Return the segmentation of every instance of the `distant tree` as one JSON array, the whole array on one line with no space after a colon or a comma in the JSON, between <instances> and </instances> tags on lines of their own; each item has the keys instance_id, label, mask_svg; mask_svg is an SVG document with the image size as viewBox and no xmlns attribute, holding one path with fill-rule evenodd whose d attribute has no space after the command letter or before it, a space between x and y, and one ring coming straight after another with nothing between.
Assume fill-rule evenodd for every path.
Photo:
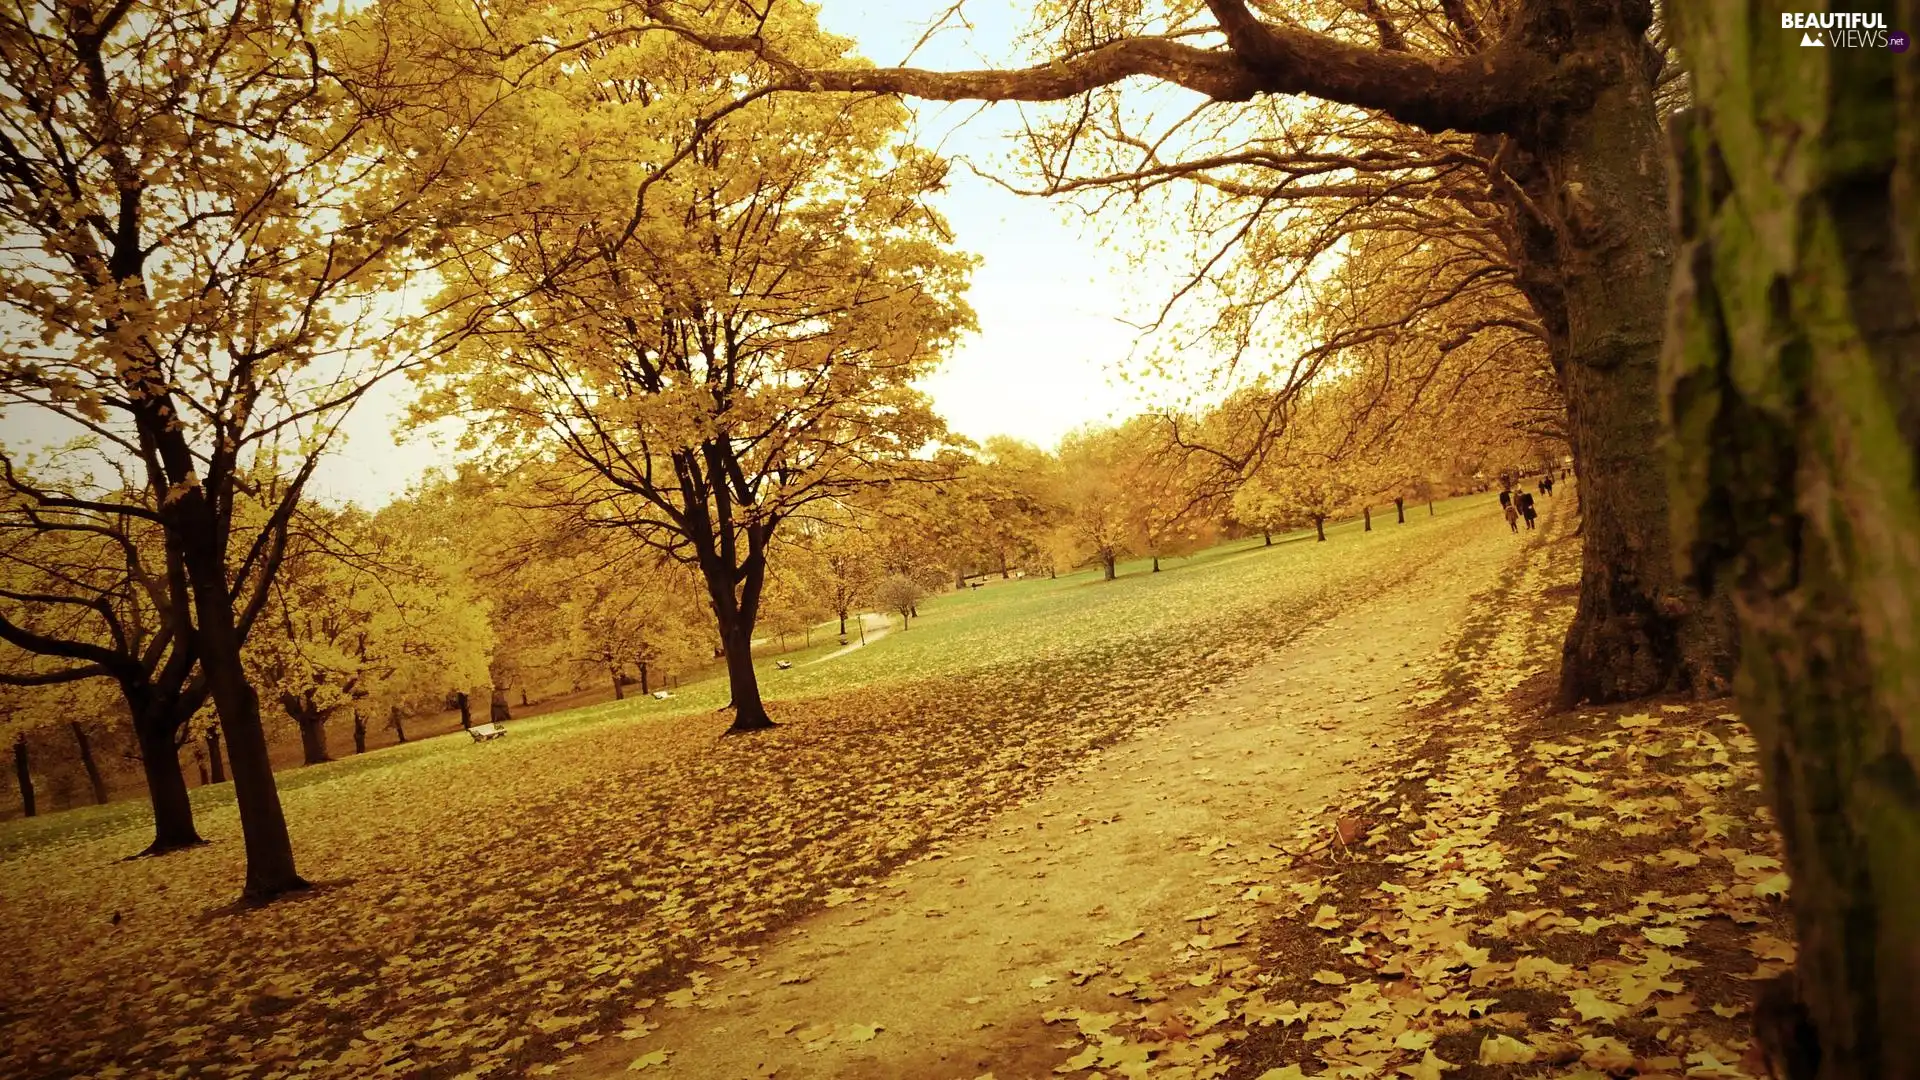
<instances>
[{"instance_id":1,"label":"distant tree","mask_svg":"<svg viewBox=\"0 0 1920 1080\"><path fill-rule=\"evenodd\" d=\"M1114 580L1118 558L1131 553L1140 531L1135 528L1126 486L1127 450L1117 430L1088 427L1069 434L1060 444L1058 486L1053 498L1063 508L1055 535L1056 544L1070 565L1099 564L1105 580Z\"/></svg>"},{"instance_id":2,"label":"distant tree","mask_svg":"<svg viewBox=\"0 0 1920 1080\"><path fill-rule=\"evenodd\" d=\"M947 249L948 232L925 198L943 182L946 165L905 142L906 110L886 98L801 110L821 127L798 139L794 109L750 102L710 121L706 113L731 99L750 60L715 56L671 36L618 34L627 16L611 10L601 17L570 10L499 25L525 39L479 41L472 55L505 55L581 31L608 30L592 61L562 68L536 113L501 111L488 134L522 160L550 163L540 184L521 176L455 233L468 257L447 277L463 323L482 327L438 373L428 408L473 419L475 435L552 455L543 505L572 513L577 528L619 529L700 571L728 665L735 733L770 726L750 655L775 533L794 515L916 467L913 455L944 430L913 383L972 318L959 296L969 261ZM813 51L828 44L799 15L768 23L786 47ZM680 138L701 133L698 152L668 160ZM476 19L446 19L445 34L480 33ZM625 69L648 71L645 91L629 89Z\"/></svg>"},{"instance_id":3,"label":"distant tree","mask_svg":"<svg viewBox=\"0 0 1920 1080\"><path fill-rule=\"evenodd\" d=\"M895 574L882 579L875 588L876 597L881 605L900 614L902 618L902 630L908 629L910 618L917 613L917 602L926 594L920 583L905 575Z\"/></svg>"}]
</instances>

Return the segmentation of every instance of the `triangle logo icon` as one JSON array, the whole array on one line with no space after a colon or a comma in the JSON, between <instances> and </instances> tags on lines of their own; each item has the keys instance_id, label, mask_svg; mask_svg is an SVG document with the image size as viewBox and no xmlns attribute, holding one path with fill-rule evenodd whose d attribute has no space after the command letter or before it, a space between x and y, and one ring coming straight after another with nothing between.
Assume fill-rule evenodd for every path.
<instances>
[{"instance_id":1,"label":"triangle logo icon","mask_svg":"<svg viewBox=\"0 0 1920 1080\"><path fill-rule=\"evenodd\" d=\"M1803 31L1803 36L1800 45L1803 47L1824 47L1824 42L1819 38Z\"/></svg>"}]
</instances>

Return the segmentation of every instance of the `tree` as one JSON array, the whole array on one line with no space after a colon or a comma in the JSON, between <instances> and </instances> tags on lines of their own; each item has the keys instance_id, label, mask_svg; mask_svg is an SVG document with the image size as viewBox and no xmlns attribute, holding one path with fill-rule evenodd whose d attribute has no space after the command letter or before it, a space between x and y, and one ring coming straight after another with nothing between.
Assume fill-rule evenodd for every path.
<instances>
[{"instance_id":1,"label":"tree","mask_svg":"<svg viewBox=\"0 0 1920 1080\"><path fill-rule=\"evenodd\" d=\"M1259 16L1242 0L1206 0L1205 5L1145 5L1083 0L1068 3L1043 27L1055 50L1043 63L1016 70L955 71L827 65L788 55L758 33L747 13L662 1L649 10L664 31L758 59L761 88L808 93L903 94L937 100L1055 101L1112 94L1121 81L1141 75L1193 91L1230 114L1238 102L1250 123L1262 123L1271 97L1298 93L1369 111L1426 133L1458 132L1488 177L1485 201L1508 238L1514 283L1526 299L1563 391L1584 509L1582 587L1563 659L1561 700L1619 700L1686 683L1712 689L1722 662L1720 611L1692 594L1673 569L1667 497L1657 453L1657 371L1665 297L1672 264L1656 94L1665 60L1647 36L1654 23L1652 0L1516 0L1477 12L1467 3L1327 5L1322 31ZM1340 155L1301 173L1336 187L1370 182L1364 155ZM1145 158L1134 175L1177 176L1206 173L1206 160L1158 161L1149 141L1136 141ZM1052 149L1068 157L1087 124L1067 122ZM1107 111L1090 101L1074 115L1089 119ZM1426 161L1428 180L1448 161ZM1263 188L1282 191L1294 181L1284 178ZM1226 155L1236 165L1255 156Z\"/></svg>"},{"instance_id":2,"label":"tree","mask_svg":"<svg viewBox=\"0 0 1920 1080\"><path fill-rule=\"evenodd\" d=\"M381 527L356 511L327 512L310 508L275 583L264 628L249 641L248 660L256 681L298 728L306 765L329 761L325 725L344 709L358 716L361 702L399 700L424 689L486 681L491 641L483 603L472 592L461 565L445 549ZM364 720L356 720L356 749L364 750Z\"/></svg>"},{"instance_id":3,"label":"tree","mask_svg":"<svg viewBox=\"0 0 1920 1080\"><path fill-rule=\"evenodd\" d=\"M1113 429L1084 428L1065 437L1059 446L1059 487L1053 498L1063 509L1056 539L1070 566L1097 562L1105 580L1114 580L1118 558L1131 552L1136 536L1125 487L1127 458L1119 433Z\"/></svg>"},{"instance_id":4,"label":"tree","mask_svg":"<svg viewBox=\"0 0 1920 1080\"><path fill-rule=\"evenodd\" d=\"M556 166L473 227L453 294L461 298L458 321L483 327L439 373L433 408L473 416L488 433L554 454L543 504L571 512L578 527L619 529L700 571L729 666L735 733L770 726L750 657L772 541L782 523L815 502L837 499L915 466L910 457L943 429L911 384L972 318L958 297L968 262L945 247L946 229L923 199L942 182L945 165L901 140L906 113L896 102L749 102L712 124L705 113L739 86L743 63L650 36L612 39L553 84L545 107L502 134L517 154ZM784 47L823 57L823 39L797 16L768 24ZM661 136L690 140L691 153L670 160ZM629 63L650 72L644 88L626 81Z\"/></svg>"},{"instance_id":5,"label":"tree","mask_svg":"<svg viewBox=\"0 0 1920 1080\"><path fill-rule=\"evenodd\" d=\"M1161 557L1188 553L1204 545L1213 536L1214 516L1221 502L1210 472L1215 462L1203 455L1191 453L1174 441L1176 426L1171 417L1149 414L1132 418L1115 430L1120 453L1122 509L1132 536L1129 547L1151 559L1151 572L1159 573Z\"/></svg>"},{"instance_id":6,"label":"tree","mask_svg":"<svg viewBox=\"0 0 1920 1080\"><path fill-rule=\"evenodd\" d=\"M569 644L576 663L606 672L617 700L623 698L628 669L634 672L643 693L650 692L654 677L667 669L689 666L705 655L712 636L699 626L697 585L682 565L662 560L646 549L609 550L611 537L600 537L598 546L568 562L571 586L564 609L570 628Z\"/></svg>"},{"instance_id":7,"label":"tree","mask_svg":"<svg viewBox=\"0 0 1920 1080\"><path fill-rule=\"evenodd\" d=\"M111 474L113 461L101 462L84 443L64 448L60 470L34 477L0 452L0 599L0 638L8 646L0 658L0 685L41 689L42 721L49 689L75 689L96 678L110 682L123 701L134 731L154 820L153 839L142 853L155 855L201 844L178 755L192 718L208 700L210 685L199 669L190 621L182 615L184 576L153 517L151 492L132 485L96 492L89 477L95 466Z\"/></svg>"},{"instance_id":8,"label":"tree","mask_svg":"<svg viewBox=\"0 0 1920 1080\"><path fill-rule=\"evenodd\" d=\"M1012 566L1030 560L1041 552L1046 535L1057 523L1057 507L1051 503L1049 492L1057 486L1052 474L1055 462L1047 452L1031 444L1001 435L988 439L951 487L980 569L997 570L1003 579L1011 577Z\"/></svg>"},{"instance_id":9,"label":"tree","mask_svg":"<svg viewBox=\"0 0 1920 1080\"><path fill-rule=\"evenodd\" d=\"M838 633L843 640L847 633L847 620L870 595L878 566L878 556L871 538L851 516L843 513L802 523L804 527L796 531L795 542L801 553L803 572L814 595L838 620Z\"/></svg>"},{"instance_id":10,"label":"tree","mask_svg":"<svg viewBox=\"0 0 1920 1080\"><path fill-rule=\"evenodd\" d=\"M27 4L0 16L0 82L0 226L12 240L0 262L0 304L7 306L0 381L10 405L36 411L58 430L88 433L114 466L102 479L43 502L33 490L14 489L32 511L79 510L157 525L168 632L184 642L222 719L247 855L246 896L260 901L302 887L267 755L258 699L241 662L242 647L266 599L294 509L342 414L379 379L403 365L417 341L384 297L385 286L408 273L411 240L439 203L427 200L437 157L430 151L381 157L368 140L387 104L378 86L346 84L355 69L302 3L128 3ZM64 674L111 667L106 658L61 646L41 653L69 662ZM458 116L444 116L442 132L463 130ZM242 516L250 500L265 513Z\"/></svg>"},{"instance_id":11,"label":"tree","mask_svg":"<svg viewBox=\"0 0 1920 1080\"><path fill-rule=\"evenodd\" d=\"M909 629L909 619L917 612L917 603L925 594L921 585L911 577L901 574L894 574L883 579L875 587L876 598L881 605L902 615L902 631Z\"/></svg>"},{"instance_id":12,"label":"tree","mask_svg":"<svg viewBox=\"0 0 1920 1080\"><path fill-rule=\"evenodd\" d=\"M1758 1031L1782 1080L1912 1080L1920 1068L1920 744L1913 719L1920 714L1920 488L1920 252L1914 165L1920 158L1920 89L1909 58L1882 49L1800 49L1798 35L1731 8L1669 7L1693 68L1699 111L1679 126L1681 254L1673 337L1665 357L1678 548L1700 578L1729 584L1741 625L1740 711L1760 739L1765 776L1790 865L1799 954L1789 1004ZM1918 14L1909 2L1890 21L1906 29Z\"/></svg>"}]
</instances>

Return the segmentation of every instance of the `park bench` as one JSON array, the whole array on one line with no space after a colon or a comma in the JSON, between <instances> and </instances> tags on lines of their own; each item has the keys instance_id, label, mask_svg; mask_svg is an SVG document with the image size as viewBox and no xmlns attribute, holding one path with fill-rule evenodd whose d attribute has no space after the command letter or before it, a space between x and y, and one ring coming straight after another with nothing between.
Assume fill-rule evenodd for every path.
<instances>
[{"instance_id":1,"label":"park bench","mask_svg":"<svg viewBox=\"0 0 1920 1080\"><path fill-rule=\"evenodd\" d=\"M776 666L778 670L789 670L793 666L791 662L782 660L783 661L776 661Z\"/></svg>"},{"instance_id":2,"label":"park bench","mask_svg":"<svg viewBox=\"0 0 1920 1080\"><path fill-rule=\"evenodd\" d=\"M489 723L473 726L467 730L475 742L482 742L501 737L506 734L506 729L498 723Z\"/></svg>"},{"instance_id":3,"label":"park bench","mask_svg":"<svg viewBox=\"0 0 1920 1080\"><path fill-rule=\"evenodd\" d=\"M672 696L667 690L664 689L652 692L651 696L655 699L660 700L667 700Z\"/></svg>"}]
</instances>

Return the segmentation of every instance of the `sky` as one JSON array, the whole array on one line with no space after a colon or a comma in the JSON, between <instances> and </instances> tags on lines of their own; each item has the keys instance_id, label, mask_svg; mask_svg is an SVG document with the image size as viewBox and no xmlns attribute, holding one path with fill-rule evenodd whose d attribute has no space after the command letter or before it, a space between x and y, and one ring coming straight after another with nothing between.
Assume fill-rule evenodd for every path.
<instances>
[{"instance_id":1,"label":"sky","mask_svg":"<svg viewBox=\"0 0 1920 1080\"><path fill-rule=\"evenodd\" d=\"M1127 266L1119 249L1076 208L1044 199L1017 195L957 164L938 203L954 230L956 246L979 257L968 296L980 325L922 385L955 432L977 440L1002 433L1047 446L1082 424L1120 419L1153 403L1118 377L1137 345L1135 324L1172 290L1171 278ZM314 477L320 496L377 506L400 494L425 471L451 460L451 428L424 435L401 432L409 388L396 381L361 403L346 425L347 441ZM915 103L916 142L1007 177L1008 134L1017 129L1020 114L1016 105ZM932 18L948 6L941 0L824 0L820 19L828 31L854 39L861 54L883 65L904 61ZM969 0L965 9L971 28L940 33L911 57L915 66L949 70L1017 62L1011 43L1030 8L1003 0Z\"/></svg>"}]
</instances>

